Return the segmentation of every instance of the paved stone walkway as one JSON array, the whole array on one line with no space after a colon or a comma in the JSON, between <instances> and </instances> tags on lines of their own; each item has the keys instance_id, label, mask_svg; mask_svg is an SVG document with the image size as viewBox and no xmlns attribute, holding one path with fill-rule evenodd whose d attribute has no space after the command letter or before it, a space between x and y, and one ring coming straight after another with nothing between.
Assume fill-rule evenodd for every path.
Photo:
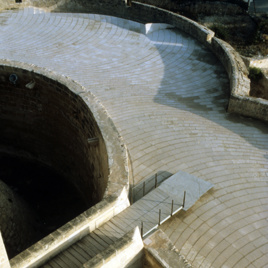
<instances>
[{"instance_id":1,"label":"paved stone walkway","mask_svg":"<svg viewBox=\"0 0 268 268\"><path fill-rule=\"evenodd\" d=\"M167 29L152 32L147 35L143 34L144 25L106 16L83 14L44 13L37 9L28 8L20 11L9 11L0 13L0 57L34 64L70 77L80 83L96 95L106 108L124 139L129 151L133 170L134 185L156 173L160 175L176 172L182 170L214 184L214 188L199 201L188 211L177 216L164 224L162 228L169 236L184 257L195 267L268 267L268 126L261 122L225 113L228 97L229 82L223 68L215 57L199 43L187 35L177 30Z\"/></svg>"}]
</instances>

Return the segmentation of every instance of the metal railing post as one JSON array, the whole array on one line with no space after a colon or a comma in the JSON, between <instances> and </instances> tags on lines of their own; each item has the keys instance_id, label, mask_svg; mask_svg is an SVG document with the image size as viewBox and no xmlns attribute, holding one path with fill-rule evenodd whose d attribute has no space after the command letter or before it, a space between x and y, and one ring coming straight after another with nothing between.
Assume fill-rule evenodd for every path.
<instances>
[{"instance_id":1,"label":"metal railing post","mask_svg":"<svg viewBox=\"0 0 268 268\"><path fill-rule=\"evenodd\" d=\"M159 220L158 224L160 227L161 219L161 209L159 209Z\"/></svg>"},{"instance_id":2,"label":"metal railing post","mask_svg":"<svg viewBox=\"0 0 268 268\"><path fill-rule=\"evenodd\" d=\"M157 172L155 175L155 189L157 186Z\"/></svg>"},{"instance_id":3,"label":"metal railing post","mask_svg":"<svg viewBox=\"0 0 268 268\"><path fill-rule=\"evenodd\" d=\"M131 189L130 193L131 195L130 200L131 204L133 204L134 196L133 197L134 193L133 187L134 189L133 185L131 185Z\"/></svg>"},{"instance_id":4,"label":"metal railing post","mask_svg":"<svg viewBox=\"0 0 268 268\"><path fill-rule=\"evenodd\" d=\"M143 183L143 196L145 196L145 180Z\"/></svg>"},{"instance_id":5,"label":"metal railing post","mask_svg":"<svg viewBox=\"0 0 268 268\"><path fill-rule=\"evenodd\" d=\"M186 193L186 191L184 191L183 202L182 208L183 207L184 209L185 205Z\"/></svg>"},{"instance_id":6,"label":"metal railing post","mask_svg":"<svg viewBox=\"0 0 268 268\"><path fill-rule=\"evenodd\" d=\"M171 214L169 215L173 216L173 210L174 200L172 200L171 207Z\"/></svg>"}]
</instances>

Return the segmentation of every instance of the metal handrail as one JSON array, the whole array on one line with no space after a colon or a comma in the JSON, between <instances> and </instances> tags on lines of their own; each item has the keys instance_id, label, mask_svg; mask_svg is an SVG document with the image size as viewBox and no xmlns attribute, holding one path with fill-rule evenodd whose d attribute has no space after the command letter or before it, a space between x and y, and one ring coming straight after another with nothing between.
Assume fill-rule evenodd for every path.
<instances>
[{"instance_id":1,"label":"metal handrail","mask_svg":"<svg viewBox=\"0 0 268 268\"><path fill-rule=\"evenodd\" d=\"M141 221L141 237L143 238L145 237L160 226L162 224L172 217L174 215L179 212L179 211L185 207L186 191L184 191L183 202L182 206L180 206L177 210L173 211L174 201L175 200L172 200L171 207L171 212L167 217L162 220L161 219L161 209L159 209L159 218L158 223L145 233L142 232L144 232L143 228L144 229L143 225L144 221Z\"/></svg>"},{"instance_id":2,"label":"metal handrail","mask_svg":"<svg viewBox=\"0 0 268 268\"><path fill-rule=\"evenodd\" d=\"M165 180L171 176L172 176L172 174L168 177L160 181L159 181L157 172L154 176L154 177L151 178L139 183L133 187L132 186L131 193L131 203L133 203L134 195L134 190L140 187L140 188L135 194L135 196L141 193L142 191L142 197L146 195L147 193L156 188L159 184L160 183ZM154 180L154 184L149 190L147 189L146 191L146 185L151 184Z\"/></svg>"}]
</instances>

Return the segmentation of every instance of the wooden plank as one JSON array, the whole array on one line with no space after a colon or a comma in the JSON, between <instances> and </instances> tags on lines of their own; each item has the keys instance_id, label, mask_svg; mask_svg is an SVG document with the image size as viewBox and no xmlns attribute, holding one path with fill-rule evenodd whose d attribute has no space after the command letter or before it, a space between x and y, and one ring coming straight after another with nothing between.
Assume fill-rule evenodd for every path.
<instances>
[{"instance_id":1,"label":"wooden plank","mask_svg":"<svg viewBox=\"0 0 268 268\"><path fill-rule=\"evenodd\" d=\"M91 257L84 249L80 247L76 244L75 244L71 247L74 248L78 253L79 251L79 255L80 253L87 262L90 258L91 260Z\"/></svg>"},{"instance_id":2,"label":"wooden plank","mask_svg":"<svg viewBox=\"0 0 268 268\"><path fill-rule=\"evenodd\" d=\"M158 189L156 189L151 192L135 203L135 204L141 200L146 200L151 199L149 200L157 201L168 198L169 196L169 195L157 188Z\"/></svg>"},{"instance_id":3,"label":"wooden plank","mask_svg":"<svg viewBox=\"0 0 268 268\"><path fill-rule=\"evenodd\" d=\"M84 257L82 253L79 252L82 252L76 249L78 248L73 247L72 245L70 248L64 251L64 252L68 252L71 255L76 259L77 259L78 262L79 260L80 265L86 262L87 260L88 259Z\"/></svg>"},{"instance_id":4,"label":"wooden plank","mask_svg":"<svg viewBox=\"0 0 268 268\"><path fill-rule=\"evenodd\" d=\"M99 236L101 236L103 240L107 241L107 243L111 244L115 242L117 239L111 235L111 233L103 226L101 226L101 228L95 230L94 233L95 233Z\"/></svg>"},{"instance_id":5,"label":"wooden plank","mask_svg":"<svg viewBox=\"0 0 268 268\"><path fill-rule=\"evenodd\" d=\"M67 262L65 258L62 258L61 253L56 257L57 263L59 263L60 264L62 268L64 268L71 267L69 268L73 267L68 265L70 264L68 261Z\"/></svg>"},{"instance_id":6,"label":"wooden plank","mask_svg":"<svg viewBox=\"0 0 268 268\"><path fill-rule=\"evenodd\" d=\"M50 265L48 264L44 264L46 265L41 266L41 268L54 268Z\"/></svg>"},{"instance_id":7,"label":"wooden plank","mask_svg":"<svg viewBox=\"0 0 268 268\"><path fill-rule=\"evenodd\" d=\"M156 213L151 211L152 212L145 212L144 210L144 214L138 219L136 220L140 221L155 222L157 218L157 214Z\"/></svg>"},{"instance_id":8,"label":"wooden plank","mask_svg":"<svg viewBox=\"0 0 268 268\"><path fill-rule=\"evenodd\" d=\"M120 222L120 220L116 220L116 216L115 218L113 218L109 221L114 224L117 228L118 229L123 231L123 233L126 233L128 230L128 226L124 223Z\"/></svg>"},{"instance_id":9,"label":"wooden plank","mask_svg":"<svg viewBox=\"0 0 268 268\"><path fill-rule=\"evenodd\" d=\"M85 239L89 244L89 245L94 247L94 248L97 252L98 253L106 248L103 246L90 235L92 234L90 234L86 236Z\"/></svg>"},{"instance_id":10,"label":"wooden plank","mask_svg":"<svg viewBox=\"0 0 268 268\"><path fill-rule=\"evenodd\" d=\"M68 250L66 250L61 253L62 260L64 257L64 261L68 261L69 266L71 263L71 267L78 268L81 266L81 262L80 262L71 254L70 253Z\"/></svg>"},{"instance_id":11,"label":"wooden plank","mask_svg":"<svg viewBox=\"0 0 268 268\"><path fill-rule=\"evenodd\" d=\"M95 256L98 252L92 244L91 244L83 238L83 239L80 240L78 244L77 242L77 246L78 246L84 249L91 257L91 258Z\"/></svg>"},{"instance_id":12,"label":"wooden plank","mask_svg":"<svg viewBox=\"0 0 268 268\"><path fill-rule=\"evenodd\" d=\"M62 268L66 267L65 263L57 256L56 255L53 259L49 260L46 264L47 264L54 268Z\"/></svg>"},{"instance_id":13,"label":"wooden plank","mask_svg":"<svg viewBox=\"0 0 268 268\"><path fill-rule=\"evenodd\" d=\"M129 226L134 222L135 222L136 219L132 219L134 218L130 219L125 217L117 216L118 217L114 217L114 223L120 223L121 224L119 225L124 227L124 229L129 230ZM117 225L119 224L115 224Z\"/></svg>"},{"instance_id":14,"label":"wooden plank","mask_svg":"<svg viewBox=\"0 0 268 268\"><path fill-rule=\"evenodd\" d=\"M143 200L140 200L138 204L135 207L135 209L140 209L140 210L145 212L147 213L151 211L151 209L157 206L157 203L150 204L147 202Z\"/></svg>"},{"instance_id":15,"label":"wooden plank","mask_svg":"<svg viewBox=\"0 0 268 268\"><path fill-rule=\"evenodd\" d=\"M95 239L95 241L96 241L102 246L105 248L106 248L110 245L108 243L104 241L101 237L97 235L95 231L91 233L90 232L91 237Z\"/></svg>"},{"instance_id":16,"label":"wooden plank","mask_svg":"<svg viewBox=\"0 0 268 268\"><path fill-rule=\"evenodd\" d=\"M61 265L57 262L58 261L53 259L51 260L50 260L48 264L52 267L55 268L62 268L62 266L59 266Z\"/></svg>"},{"instance_id":17,"label":"wooden plank","mask_svg":"<svg viewBox=\"0 0 268 268\"><path fill-rule=\"evenodd\" d=\"M124 235L124 232L122 230L118 230L118 229L114 224L109 221L110 222L108 222L103 225L102 225L100 229L102 230L104 228L113 235L116 239L116 240L120 238Z\"/></svg>"}]
</instances>

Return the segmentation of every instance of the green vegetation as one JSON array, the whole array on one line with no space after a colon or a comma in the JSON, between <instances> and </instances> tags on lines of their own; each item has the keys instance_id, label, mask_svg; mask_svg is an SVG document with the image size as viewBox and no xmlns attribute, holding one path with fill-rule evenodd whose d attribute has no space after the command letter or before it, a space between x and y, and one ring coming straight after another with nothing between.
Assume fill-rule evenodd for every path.
<instances>
[{"instance_id":1,"label":"green vegetation","mask_svg":"<svg viewBox=\"0 0 268 268\"><path fill-rule=\"evenodd\" d=\"M248 77L252 80L254 81L258 81L263 77L263 73L262 73L261 69L254 67L250 67L249 69L249 73Z\"/></svg>"}]
</instances>

